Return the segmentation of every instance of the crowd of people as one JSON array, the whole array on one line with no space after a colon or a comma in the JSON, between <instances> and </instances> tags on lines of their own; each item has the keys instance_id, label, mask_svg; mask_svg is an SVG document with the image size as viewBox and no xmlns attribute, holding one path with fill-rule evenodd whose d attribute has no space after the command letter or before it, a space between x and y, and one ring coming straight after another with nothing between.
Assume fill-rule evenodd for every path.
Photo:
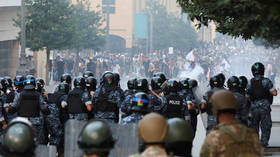
<instances>
[{"instance_id":1,"label":"crowd of people","mask_svg":"<svg viewBox=\"0 0 280 157\"><path fill-rule=\"evenodd\" d=\"M196 134L197 126L197 118L199 114L207 113L207 137L201 151L201 156L238 156L243 154L255 156L261 156L261 147L267 147L269 141L272 124L270 112L273 97L278 94L271 80L264 77L265 67L262 63L258 62L252 66L251 70L254 77L249 82L245 76L232 76L226 81L225 75L221 73L210 77L209 81L210 89L204 93L203 99L199 100L194 91L200 86L197 80L185 77L179 80L169 78L162 72L155 71L150 75L151 79L140 77L130 78L127 82L127 89L123 90L120 85L121 75L117 72L105 71L97 80L98 71L86 71L80 76L76 77L72 81L72 75L68 73L61 74L58 86L53 93L47 93L44 89L45 81L32 75L22 76L16 76L14 80L9 77L0 78L1 102L0 106L1 111L0 117L4 139L0 146L0 153L9 154L17 154L32 153L34 148L32 143L24 140L32 141L34 136L34 144L52 145L56 146L59 155L63 154L65 124L67 120L72 119L89 122L82 130L78 143L79 147L85 151L85 155L89 157L95 155L106 157L115 144L107 123L123 125L132 124L138 124L138 132L141 149L140 156L168 156L168 154L175 156L191 156L192 141ZM259 127L262 132L260 141L258 137ZM93 56L87 68L94 67L90 63L94 61ZM18 138L4 138L8 136ZM33 133L27 133L34 129ZM18 132L12 130L23 130Z\"/></svg>"}]
</instances>

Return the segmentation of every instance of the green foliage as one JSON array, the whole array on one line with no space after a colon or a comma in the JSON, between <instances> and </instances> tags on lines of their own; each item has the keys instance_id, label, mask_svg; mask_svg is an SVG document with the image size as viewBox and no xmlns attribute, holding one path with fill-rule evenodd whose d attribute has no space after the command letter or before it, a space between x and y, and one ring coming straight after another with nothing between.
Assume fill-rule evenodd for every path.
<instances>
[{"instance_id":1,"label":"green foliage","mask_svg":"<svg viewBox=\"0 0 280 157\"><path fill-rule=\"evenodd\" d=\"M78 3L72 7L73 13L71 19L72 19L73 27L73 35L74 37L72 41L71 48L74 48L78 50L83 49L90 49L97 50L103 47L104 43L105 43L104 34L105 30L101 28L103 20L102 17L101 12L99 12L91 11L89 7L90 5L88 1L86 0L78 0Z\"/></svg>"},{"instance_id":2,"label":"green foliage","mask_svg":"<svg viewBox=\"0 0 280 157\"><path fill-rule=\"evenodd\" d=\"M74 49L98 49L98 47L104 43L103 37L102 36L103 30L100 28L102 20L99 12L90 11L86 5L90 6L89 5L86 0L80 1L79 0L77 5L72 5L66 0L26 0L27 11L26 20L26 41L27 47L34 51L39 50L46 48L49 52L51 50ZM20 27L20 16L18 16L18 19L14 21L16 26Z\"/></svg>"},{"instance_id":3,"label":"green foliage","mask_svg":"<svg viewBox=\"0 0 280 157\"><path fill-rule=\"evenodd\" d=\"M245 39L261 39L266 46L270 46L275 48L280 46L280 33L279 29L280 23L280 2L273 0L176 0L181 5L183 11L187 13L192 21L198 21L197 27L201 27L201 24L207 25L209 21L213 21L216 23L218 32L236 37L242 36Z\"/></svg>"},{"instance_id":4,"label":"green foliage","mask_svg":"<svg viewBox=\"0 0 280 157\"><path fill-rule=\"evenodd\" d=\"M197 33L196 32L190 25L190 24L185 22L179 17L171 13L168 13L166 7L156 2L158 1L152 0L148 2L147 6L146 13L151 14L152 14L153 26L153 48L157 50L163 50L168 48L169 47L174 47L175 49L184 50L190 50L198 45Z\"/></svg>"}]
</instances>

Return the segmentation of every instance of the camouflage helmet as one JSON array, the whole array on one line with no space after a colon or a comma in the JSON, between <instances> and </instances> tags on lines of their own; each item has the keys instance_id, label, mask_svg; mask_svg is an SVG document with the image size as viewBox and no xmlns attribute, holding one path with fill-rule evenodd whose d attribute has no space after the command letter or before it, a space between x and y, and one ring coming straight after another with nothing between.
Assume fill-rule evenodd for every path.
<instances>
[{"instance_id":1,"label":"camouflage helmet","mask_svg":"<svg viewBox=\"0 0 280 157\"><path fill-rule=\"evenodd\" d=\"M5 149L9 152L14 153L19 153L19 154L33 151L35 147L34 133L33 132L32 125L26 118L18 117L11 121L6 129L5 128L3 139L3 145Z\"/></svg>"},{"instance_id":2,"label":"camouflage helmet","mask_svg":"<svg viewBox=\"0 0 280 157\"><path fill-rule=\"evenodd\" d=\"M179 118L173 118L168 120L169 131L168 134L167 143L180 142L192 142L194 138L194 134L191 125L184 120Z\"/></svg>"},{"instance_id":3,"label":"camouflage helmet","mask_svg":"<svg viewBox=\"0 0 280 157\"><path fill-rule=\"evenodd\" d=\"M148 144L149 143L162 143L166 141L168 132L168 126L167 122L164 117L156 113L150 113L143 117L142 121L141 119L138 125L138 133L139 139L140 141Z\"/></svg>"},{"instance_id":4,"label":"camouflage helmet","mask_svg":"<svg viewBox=\"0 0 280 157\"><path fill-rule=\"evenodd\" d=\"M79 147L80 148L84 150L86 154L93 154L103 152L109 152L114 146L115 141L113 139L111 130L108 124L103 121L99 120L93 120L89 122L83 127L83 128L80 134L77 142Z\"/></svg>"},{"instance_id":5,"label":"camouflage helmet","mask_svg":"<svg viewBox=\"0 0 280 157\"><path fill-rule=\"evenodd\" d=\"M238 110L239 108L238 102L236 97L233 94L233 93L227 90L219 90L212 95L210 99L210 103L212 104L213 109L218 111L221 110Z\"/></svg>"}]
</instances>

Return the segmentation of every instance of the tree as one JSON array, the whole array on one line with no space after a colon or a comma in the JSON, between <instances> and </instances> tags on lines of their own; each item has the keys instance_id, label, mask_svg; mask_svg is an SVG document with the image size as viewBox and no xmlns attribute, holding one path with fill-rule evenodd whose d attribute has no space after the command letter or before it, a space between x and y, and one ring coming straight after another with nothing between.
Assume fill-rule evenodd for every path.
<instances>
[{"instance_id":1,"label":"tree","mask_svg":"<svg viewBox=\"0 0 280 157\"><path fill-rule=\"evenodd\" d=\"M71 31L71 26L70 28L71 22L68 17L71 13L70 4L65 0L26 0L27 11L26 20L26 46L32 50L32 51L36 51L45 49L47 54L47 59L46 70L48 73L49 58L51 50L57 50L66 49L69 44L71 44L70 40L72 36ZM20 27L20 17L14 21L16 26Z\"/></svg>"},{"instance_id":2,"label":"tree","mask_svg":"<svg viewBox=\"0 0 280 157\"><path fill-rule=\"evenodd\" d=\"M198 21L197 27L200 27L203 23L203 25L207 25L209 21L213 21L216 23L218 32L236 37L242 36L245 39L256 39L267 46L276 47L280 47L280 33L279 29L280 23L280 2L273 0L210 0L177 0L181 7L183 11L187 13L192 21Z\"/></svg>"},{"instance_id":3,"label":"tree","mask_svg":"<svg viewBox=\"0 0 280 157\"><path fill-rule=\"evenodd\" d=\"M169 47L174 47L175 49L184 50L190 50L198 45L197 33L196 32L190 25L189 23L185 22L178 16L171 13L168 13L166 7L160 4L156 1L152 0L147 2L147 6L148 6L145 12L151 16L152 16L153 26L153 40L153 48L159 50L163 50L168 48ZM139 41L144 44L145 42L142 40Z\"/></svg>"},{"instance_id":4,"label":"tree","mask_svg":"<svg viewBox=\"0 0 280 157\"><path fill-rule=\"evenodd\" d=\"M73 37L71 42L73 42L69 46L70 49L75 49L76 53L77 53L76 58L76 67L75 71L77 75L78 69L79 53L81 50L88 49L97 50L101 49L104 45L105 41L104 34L105 29L101 28L103 20L100 12L91 11L89 6L90 6L88 0L78 0L76 5L72 6L73 14L72 12L71 18L73 25L72 24L73 30Z\"/></svg>"}]
</instances>

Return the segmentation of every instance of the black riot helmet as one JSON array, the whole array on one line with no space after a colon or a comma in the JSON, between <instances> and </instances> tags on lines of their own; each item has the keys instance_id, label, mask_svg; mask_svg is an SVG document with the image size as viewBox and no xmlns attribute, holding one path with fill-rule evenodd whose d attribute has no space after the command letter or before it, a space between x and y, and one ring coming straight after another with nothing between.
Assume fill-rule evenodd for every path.
<instances>
[{"instance_id":1,"label":"black riot helmet","mask_svg":"<svg viewBox=\"0 0 280 157\"><path fill-rule=\"evenodd\" d=\"M164 73L162 72L158 72L154 74L153 73L153 77L160 77L164 83L167 79Z\"/></svg>"},{"instance_id":2,"label":"black riot helmet","mask_svg":"<svg viewBox=\"0 0 280 157\"><path fill-rule=\"evenodd\" d=\"M216 76L214 76L210 78L210 87L213 88L219 88L220 84L219 86L220 82L220 79Z\"/></svg>"},{"instance_id":3,"label":"black riot helmet","mask_svg":"<svg viewBox=\"0 0 280 157\"><path fill-rule=\"evenodd\" d=\"M6 76L4 77L6 81L7 79L8 85L8 87L11 88L13 87L13 82L10 76Z\"/></svg>"},{"instance_id":4,"label":"black riot helmet","mask_svg":"<svg viewBox=\"0 0 280 157\"><path fill-rule=\"evenodd\" d=\"M36 80L34 76L32 75L27 75L24 81L24 88L27 89L35 89L36 85Z\"/></svg>"},{"instance_id":5,"label":"black riot helmet","mask_svg":"<svg viewBox=\"0 0 280 157\"><path fill-rule=\"evenodd\" d=\"M241 89L246 89L248 84L248 81L246 77L244 76L240 76L239 79L240 84L239 85Z\"/></svg>"},{"instance_id":6,"label":"black riot helmet","mask_svg":"<svg viewBox=\"0 0 280 157\"><path fill-rule=\"evenodd\" d=\"M132 80L128 80L127 84L127 88L130 90L133 90L135 87L134 88L135 82L136 79L130 79Z\"/></svg>"},{"instance_id":7,"label":"black riot helmet","mask_svg":"<svg viewBox=\"0 0 280 157\"><path fill-rule=\"evenodd\" d=\"M40 78L37 78L36 81L36 86L38 91L42 91L43 87L44 89L45 84L44 80Z\"/></svg>"},{"instance_id":8,"label":"black riot helmet","mask_svg":"<svg viewBox=\"0 0 280 157\"><path fill-rule=\"evenodd\" d=\"M139 92L135 94L132 99L132 105L131 110L134 111L138 112L147 113L148 111L149 100L149 96L145 93L141 92Z\"/></svg>"},{"instance_id":9,"label":"black riot helmet","mask_svg":"<svg viewBox=\"0 0 280 157\"><path fill-rule=\"evenodd\" d=\"M89 71L87 71L83 73L83 76L85 79L89 77L94 77L94 76L93 72Z\"/></svg>"},{"instance_id":10,"label":"black riot helmet","mask_svg":"<svg viewBox=\"0 0 280 157\"><path fill-rule=\"evenodd\" d=\"M168 80L168 91L170 92L174 92L174 93L178 92L179 88L180 87L178 82L176 80L172 79Z\"/></svg>"},{"instance_id":11,"label":"black riot helmet","mask_svg":"<svg viewBox=\"0 0 280 157\"><path fill-rule=\"evenodd\" d=\"M63 82L69 84L70 86L72 82L72 78L70 74L63 74L60 79L60 82L63 83Z\"/></svg>"},{"instance_id":12,"label":"black riot helmet","mask_svg":"<svg viewBox=\"0 0 280 157\"><path fill-rule=\"evenodd\" d=\"M135 82L135 89L139 91L145 91L145 92L149 90L148 83L147 79L143 78L139 78L141 79L137 79Z\"/></svg>"},{"instance_id":13,"label":"black riot helmet","mask_svg":"<svg viewBox=\"0 0 280 157\"><path fill-rule=\"evenodd\" d=\"M70 90L70 88L69 84L65 83L60 83L58 86L58 91L60 92L64 92L62 93L68 94Z\"/></svg>"},{"instance_id":14,"label":"black riot helmet","mask_svg":"<svg viewBox=\"0 0 280 157\"><path fill-rule=\"evenodd\" d=\"M196 80L192 79L188 81L189 87L189 89L192 89L197 87L198 86L198 82Z\"/></svg>"},{"instance_id":15,"label":"black riot helmet","mask_svg":"<svg viewBox=\"0 0 280 157\"><path fill-rule=\"evenodd\" d=\"M215 75L218 77L219 81L219 87L217 88L223 88L226 80L225 75L222 73L217 74L219 75Z\"/></svg>"},{"instance_id":16,"label":"black riot helmet","mask_svg":"<svg viewBox=\"0 0 280 157\"><path fill-rule=\"evenodd\" d=\"M120 77L119 73L113 73L114 77L114 83L117 87L118 85L119 87Z\"/></svg>"},{"instance_id":17,"label":"black riot helmet","mask_svg":"<svg viewBox=\"0 0 280 157\"><path fill-rule=\"evenodd\" d=\"M251 68L251 69L253 76L259 75L263 76L264 74L265 68L263 64L259 62L258 62L254 64L253 64Z\"/></svg>"},{"instance_id":18,"label":"black riot helmet","mask_svg":"<svg viewBox=\"0 0 280 157\"><path fill-rule=\"evenodd\" d=\"M24 83L25 77L20 75L17 75L14 80L14 86L18 89L20 90L24 88Z\"/></svg>"},{"instance_id":19,"label":"black riot helmet","mask_svg":"<svg viewBox=\"0 0 280 157\"><path fill-rule=\"evenodd\" d=\"M80 76L78 78L77 76L74 80L74 87L76 88L80 88L85 89L86 85L86 82L84 78Z\"/></svg>"},{"instance_id":20,"label":"black riot helmet","mask_svg":"<svg viewBox=\"0 0 280 157\"><path fill-rule=\"evenodd\" d=\"M0 90L3 90L1 91L6 92L6 90L7 90L9 85L7 80L6 79L1 77L0 80Z\"/></svg>"},{"instance_id":21,"label":"black riot helmet","mask_svg":"<svg viewBox=\"0 0 280 157\"><path fill-rule=\"evenodd\" d=\"M113 86L114 84L115 78L113 74L114 73L108 72L104 74L102 78L102 81L105 86Z\"/></svg>"},{"instance_id":22,"label":"black riot helmet","mask_svg":"<svg viewBox=\"0 0 280 157\"><path fill-rule=\"evenodd\" d=\"M161 89L161 85L165 82L161 79L163 78L157 77L153 77L151 80L151 84L152 90L154 90Z\"/></svg>"},{"instance_id":23,"label":"black riot helmet","mask_svg":"<svg viewBox=\"0 0 280 157\"><path fill-rule=\"evenodd\" d=\"M183 79L179 81L180 87L180 89L189 89L189 79L187 78L185 79Z\"/></svg>"},{"instance_id":24,"label":"black riot helmet","mask_svg":"<svg viewBox=\"0 0 280 157\"><path fill-rule=\"evenodd\" d=\"M229 78L227 82L227 86L230 90L233 89L239 89L239 83L240 85L238 77L234 76L233 76Z\"/></svg>"},{"instance_id":25,"label":"black riot helmet","mask_svg":"<svg viewBox=\"0 0 280 157\"><path fill-rule=\"evenodd\" d=\"M7 127L4 131L3 136L3 142L2 140L3 147L6 151L12 154L33 154L35 148L35 144L34 133L32 128L32 124L25 118L18 117L11 121Z\"/></svg>"},{"instance_id":26,"label":"black riot helmet","mask_svg":"<svg viewBox=\"0 0 280 157\"><path fill-rule=\"evenodd\" d=\"M97 80L93 77L91 76L87 78L86 81L86 87L88 91L95 91L96 90L97 82Z\"/></svg>"},{"instance_id":27,"label":"black riot helmet","mask_svg":"<svg viewBox=\"0 0 280 157\"><path fill-rule=\"evenodd\" d=\"M77 141L79 148L83 150L85 153L85 155L91 155L102 154L106 156L108 155L111 149L113 149L115 141L112 135L112 133L110 127L106 122L99 120L93 120L91 121L90 121L85 125L81 131Z\"/></svg>"}]
</instances>

